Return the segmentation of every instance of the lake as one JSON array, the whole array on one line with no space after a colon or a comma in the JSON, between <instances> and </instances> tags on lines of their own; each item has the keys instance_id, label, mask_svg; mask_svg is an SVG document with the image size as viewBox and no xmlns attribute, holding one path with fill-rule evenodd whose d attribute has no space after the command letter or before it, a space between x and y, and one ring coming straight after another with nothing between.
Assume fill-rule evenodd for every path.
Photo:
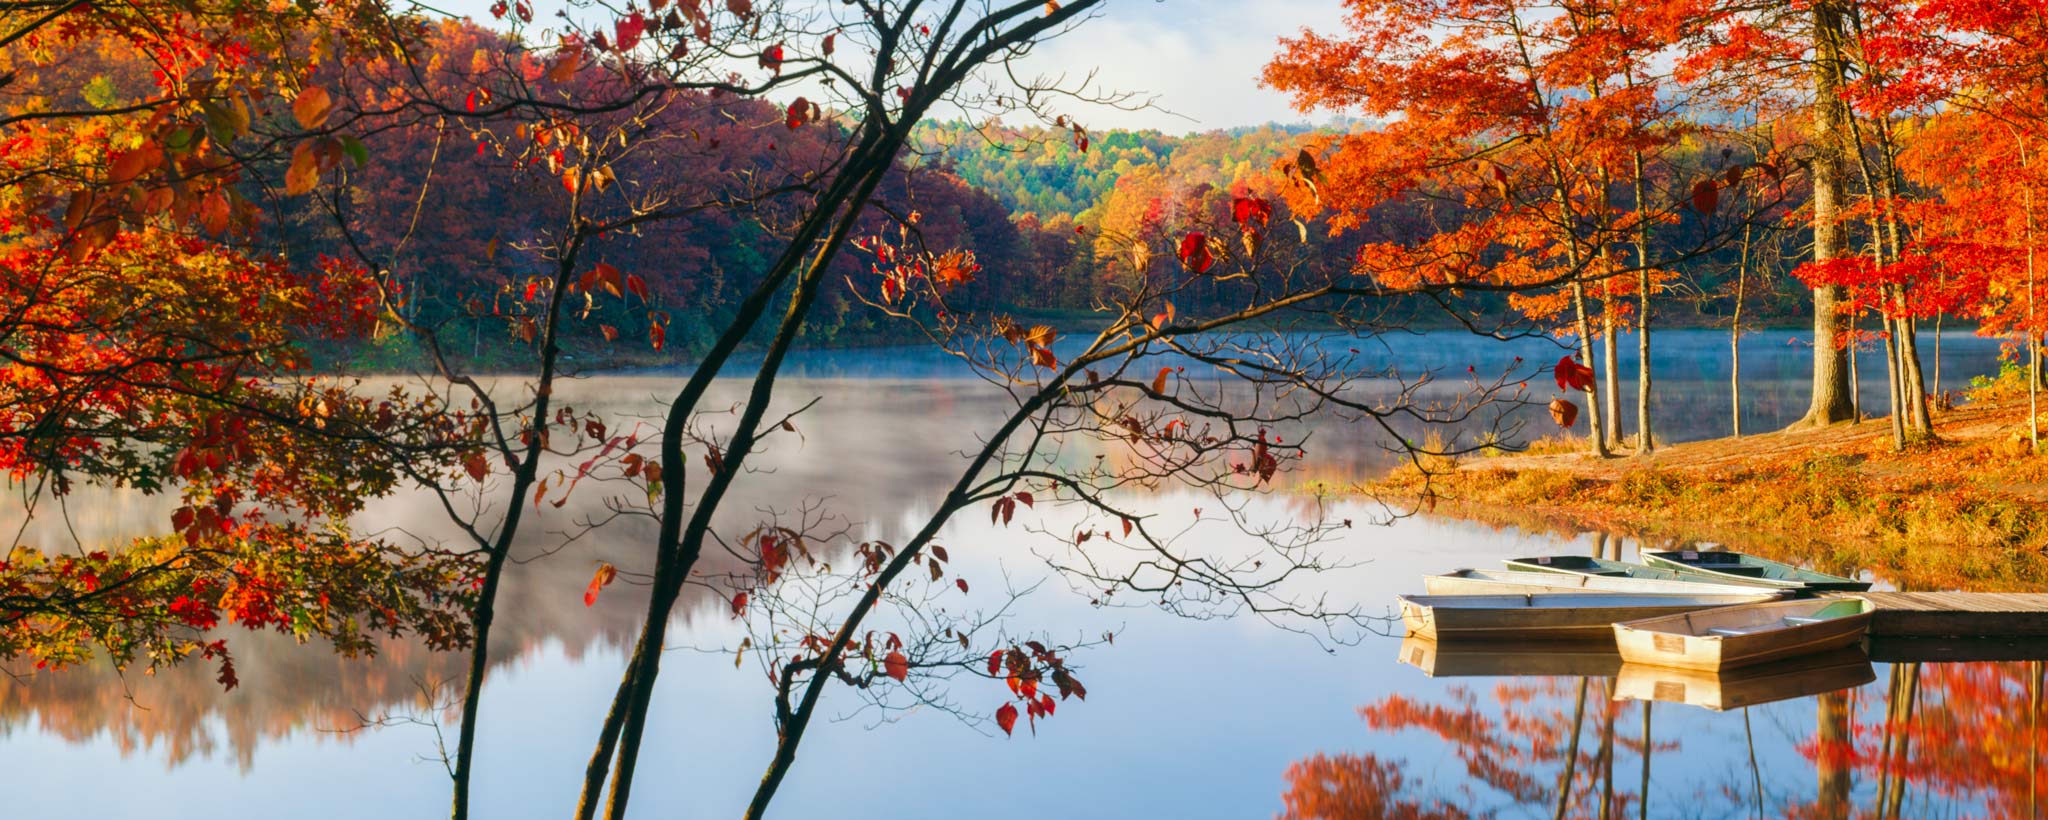
<instances>
[{"instance_id":1,"label":"lake","mask_svg":"<svg viewBox=\"0 0 2048 820\"><path fill-rule=\"evenodd\" d=\"M948 606L1000 608L1016 590L1013 628L1078 643L1112 630L1115 641L1071 656L1090 695L1008 738L984 718L1007 697L999 685L970 677L951 683L944 703L880 708L838 686L827 692L830 720L815 724L772 815L852 818L1273 817L1290 809L1332 817L1557 817L1560 781L1567 816L1708 817L1873 815L1895 796L1897 817L2032 817L2042 751L2040 663L1849 664L1777 688L1798 696L1731 711L1615 698L1656 684L1608 677L1455 676L1456 662L1405 648L1396 623L1325 631L1251 617L1183 618L1137 600L1099 607L1046 570L1062 547L1034 530L1072 531L1071 511L1043 504L1002 528L973 513L956 518L940 539L976 592ZM242 687L224 695L205 667L124 676L105 669L0 676L0 770L8 774L7 817L443 817L448 789L436 739L451 729L431 684L454 677L463 660L398 642L373 659L349 660L272 635L233 634ZM587 609L581 594L597 560L643 569L646 531L620 527L554 552L581 513L577 505L538 514L502 598L495 668L482 705L475 817L565 818L644 605L627 582ZM823 496L867 537L903 541L1005 398L926 350L804 352L792 362L783 400L822 399L801 421L802 446L775 453L741 507L786 508ZM637 817L737 817L769 759L774 738L769 684L753 658L734 668L741 628L720 599L701 594L679 608L633 795ZM1605 537L1500 529L1424 516L1380 524L1377 504L1336 499L1326 513L1360 523L1321 548L1351 565L1314 580L1333 601L1391 613L1396 594L1420 592L1419 576L1538 552L1593 554ZM1729 418L1725 333L1669 330L1657 338L1659 435L1673 441L1726 434ZM1808 350L1794 332L1763 332L1744 337L1745 429L1772 430L1804 411ZM1448 332L1377 339L1361 352L1416 373L1555 361L1558 347L1541 338L1505 344ZM73 528L38 520L24 537L50 550L161 529L171 502L86 490L69 499ZM564 390L565 401L618 416L652 413L679 381L670 373L596 377ZM1369 478L1389 462L1370 430L1317 428L1311 455L1318 477ZM1132 501L1228 549L1241 534L1217 515L1214 496L1163 489ZM444 521L427 499L399 496L374 503L363 524L423 538L447 537ZM1995 369L1999 342L1952 333L1942 343L1944 389ZM1313 499L1286 492L1241 500L1248 521L1281 521L1313 512ZM1881 357L1866 354L1865 410L1884 413ZM1887 725L1887 711L1911 699L1912 717ZM738 400L740 385L723 383L712 405ZM0 512L0 525L19 526L19 506Z\"/></svg>"}]
</instances>

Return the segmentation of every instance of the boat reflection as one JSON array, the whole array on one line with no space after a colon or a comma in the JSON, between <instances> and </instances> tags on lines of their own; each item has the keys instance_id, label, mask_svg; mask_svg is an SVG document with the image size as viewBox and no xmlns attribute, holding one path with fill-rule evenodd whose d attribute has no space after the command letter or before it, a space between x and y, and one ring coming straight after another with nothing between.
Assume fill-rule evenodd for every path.
<instances>
[{"instance_id":1,"label":"boat reflection","mask_svg":"<svg viewBox=\"0 0 2048 820\"><path fill-rule=\"evenodd\" d=\"M1620 665L1614 695L1616 699L1679 703L1720 711L1818 695L1861 686L1876 680L1876 671L1861 649L1847 648L1834 651L1719 672L1629 663Z\"/></svg>"},{"instance_id":2,"label":"boat reflection","mask_svg":"<svg viewBox=\"0 0 2048 820\"><path fill-rule=\"evenodd\" d=\"M1465 641L1440 642L1413 634L1401 642L1399 660L1434 678L1476 677L1613 677L1623 664L1611 641L1553 641L1549 642Z\"/></svg>"}]
</instances>

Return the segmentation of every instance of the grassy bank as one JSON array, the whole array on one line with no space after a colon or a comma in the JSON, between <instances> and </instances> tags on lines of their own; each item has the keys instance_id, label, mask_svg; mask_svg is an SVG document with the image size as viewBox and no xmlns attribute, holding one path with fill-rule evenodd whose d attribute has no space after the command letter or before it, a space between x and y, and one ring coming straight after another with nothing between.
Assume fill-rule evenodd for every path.
<instances>
[{"instance_id":1,"label":"grassy bank","mask_svg":"<svg viewBox=\"0 0 2048 820\"><path fill-rule=\"evenodd\" d=\"M1667 446L1651 457L1598 459L1577 451L1509 455L1407 468L1362 489L1380 495L1434 494L1435 512L1487 523L1543 530L1613 532L1655 543L1711 542L1839 572L1867 569L1903 589L2048 590L2048 457L2029 454L2025 429L2026 402L1986 391L1976 402L1936 416L1937 439L1893 453L1888 422L1882 418L1820 430L1772 433Z\"/></svg>"}]
</instances>

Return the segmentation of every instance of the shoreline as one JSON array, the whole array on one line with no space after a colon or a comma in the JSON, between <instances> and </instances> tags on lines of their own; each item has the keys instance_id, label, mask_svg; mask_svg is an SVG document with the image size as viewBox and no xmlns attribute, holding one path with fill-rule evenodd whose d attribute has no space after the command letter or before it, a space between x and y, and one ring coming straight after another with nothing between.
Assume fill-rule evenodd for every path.
<instances>
[{"instance_id":1,"label":"shoreline","mask_svg":"<svg viewBox=\"0 0 2048 820\"><path fill-rule=\"evenodd\" d=\"M1576 449L1585 439L1569 439L1575 450L1497 455L1436 464L1427 474L1412 465L1355 489L1364 495L1434 497L1433 514L1494 526L1538 531L1605 532L1667 544L1712 543L1844 574L1867 570L1904 590L2048 591L2048 458L2026 454L2025 399L1982 401L1935 414L1936 439L1893 453L1888 419L1880 417L1818 429L1774 432L1665 445L1652 456L1599 459Z\"/></svg>"}]
</instances>

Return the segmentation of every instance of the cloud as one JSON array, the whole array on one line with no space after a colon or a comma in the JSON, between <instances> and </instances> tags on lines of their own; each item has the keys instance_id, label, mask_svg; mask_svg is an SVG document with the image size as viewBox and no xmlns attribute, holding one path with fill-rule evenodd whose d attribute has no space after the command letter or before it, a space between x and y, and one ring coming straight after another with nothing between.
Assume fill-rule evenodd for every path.
<instances>
[{"instance_id":1,"label":"cloud","mask_svg":"<svg viewBox=\"0 0 2048 820\"><path fill-rule=\"evenodd\" d=\"M1152 128L1171 133L1313 119L1293 110L1284 94L1260 87L1257 76L1279 47L1278 39L1307 27L1330 31L1340 25L1344 8L1338 0L1111 0L1100 16L1037 48L1024 64L1030 73L1079 79L1095 69L1095 91L1126 92L1153 99L1155 110L1123 111L1096 105L1074 111L1089 128Z\"/></svg>"}]
</instances>

